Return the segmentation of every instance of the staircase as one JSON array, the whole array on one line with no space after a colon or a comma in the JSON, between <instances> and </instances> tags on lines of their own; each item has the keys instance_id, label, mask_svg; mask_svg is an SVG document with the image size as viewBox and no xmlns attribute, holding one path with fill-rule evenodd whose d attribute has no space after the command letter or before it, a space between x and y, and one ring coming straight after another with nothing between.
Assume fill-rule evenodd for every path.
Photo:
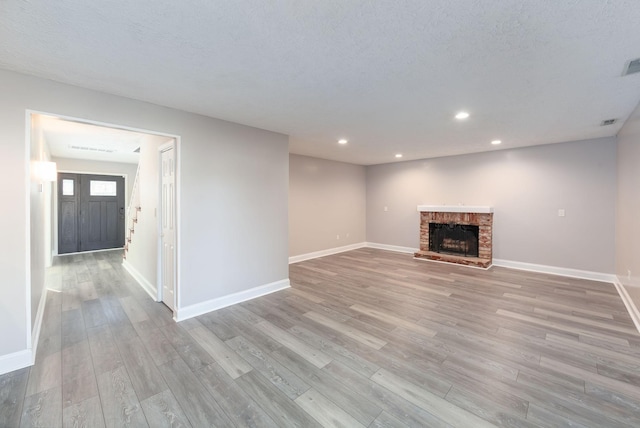
<instances>
[{"instance_id":1,"label":"staircase","mask_svg":"<svg viewBox=\"0 0 640 428\"><path fill-rule=\"evenodd\" d=\"M125 241L123 257L126 260L130 245L135 231L135 227L138 222L138 215L141 210L140 204L139 185L140 166L138 164L138 167L134 181L133 188L126 214L125 233Z\"/></svg>"}]
</instances>

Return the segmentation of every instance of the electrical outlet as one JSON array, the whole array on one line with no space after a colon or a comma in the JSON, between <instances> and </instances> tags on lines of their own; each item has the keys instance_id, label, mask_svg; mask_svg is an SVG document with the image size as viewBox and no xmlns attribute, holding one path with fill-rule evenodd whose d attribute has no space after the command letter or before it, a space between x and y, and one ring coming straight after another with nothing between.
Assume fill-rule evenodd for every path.
<instances>
[{"instance_id":1,"label":"electrical outlet","mask_svg":"<svg viewBox=\"0 0 640 428\"><path fill-rule=\"evenodd\" d=\"M631 271L632 270L628 269L628 280L631 280Z\"/></svg>"},{"instance_id":2,"label":"electrical outlet","mask_svg":"<svg viewBox=\"0 0 640 428\"><path fill-rule=\"evenodd\" d=\"M388 207L386 206L384 206L384 211L387 212L388 211Z\"/></svg>"},{"instance_id":3,"label":"electrical outlet","mask_svg":"<svg viewBox=\"0 0 640 428\"><path fill-rule=\"evenodd\" d=\"M346 235L346 238L350 238L348 237L350 236L348 232Z\"/></svg>"},{"instance_id":4,"label":"electrical outlet","mask_svg":"<svg viewBox=\"0 0 640 428\"><path fill-rule=\"evenodd\" d=\"M336 235L336 239L339 240L340 239L340 235Z\"/></svg>"}]
</instances>

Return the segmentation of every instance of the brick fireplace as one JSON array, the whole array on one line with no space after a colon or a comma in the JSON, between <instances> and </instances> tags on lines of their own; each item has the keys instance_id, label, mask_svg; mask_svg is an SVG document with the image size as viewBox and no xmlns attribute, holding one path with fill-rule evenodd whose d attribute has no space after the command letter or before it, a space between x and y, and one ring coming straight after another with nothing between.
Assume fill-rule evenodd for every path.
<instances>
[{"instance_id":1,"label":"brick fireplace","mask_svg":"<svg viewBox=\"0 0 640 428\"><path fill-rule=\"evenodd\" d=\"M490 267L492 263L492 238L493 208L486 206L445 206L421 205L417 207L420 214L420 250L414 254L415 258L453 263L484 268Z\"/></svg>"}]
</instances>

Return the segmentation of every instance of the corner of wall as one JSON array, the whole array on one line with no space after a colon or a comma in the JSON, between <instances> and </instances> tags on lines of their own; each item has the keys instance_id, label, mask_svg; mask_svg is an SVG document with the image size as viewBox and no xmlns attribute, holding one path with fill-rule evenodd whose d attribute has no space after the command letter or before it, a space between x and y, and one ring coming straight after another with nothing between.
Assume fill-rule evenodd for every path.
<instances>
[{"instance_id":1,"label":"corner of wall","mask_svg":"<svg viewBox=\"0 0 640 428\"><path fill-rule=\"evenodd\" d=\"M289 278L263 285L239 292L217 298L180 308L177 308L175 312L175 320L178 322L220 309L278 291L286 289L290 287L290 281Z\"/></svg>"},{"instance_id":2,"label":"corner of wall","mask_svg":"<svg viewBox=\"0 0 640 428\"><path fill-rule=\"evenodd\" d=\"M366 242L357 243L349 245L322 250L304 254L289 257L289 264L292 264L308 260L326 256L357 249L362 248L367 246Z\"/></svg>"},{"instance_id":3,"label":"corner of wall","mask_svg":"<svg viewBox=\"0 0 640 428\"><path fill-rule=\"evenodd\" d=\"M148 281L139 271L135 269L131 263L127 262L127 260L123 260L122 265L125 270L129 273L149 296L155 301L159 301L158 298L157 287Z\"/></svg>"},{"instance_id":4,"label":"corner of wall","mask_svg":"<svg viewBox=\"0 0 640 428\"><path fill-rule=\"evenodd\" d=\"M0 356L0 375L31 366L33 363L34 355L31 349L27 349L20 351L16 352L6 355Z\"/></svg>"},{"instance_id":5,"label":"corner of wall","mask_svg":"<svg viewBox=\"0 0 640 428\"><path fill-rule=\"evenodd\" d=\"M37 312L32 332L32 364L35 360L38 345L41 331L42 323L46 306L47 294L47 288L45 287L42 293Z\"/></svg>"},{"instance_id":6,"label":"corner of wall","mask_svg":"<svg viewBox=\"0 0 640 428\"><path fill-rule=\"evenodd\" d=\"M640 311L622 283L622 282L618 276L616 276L614 284L629 314L638 332L640 332Z\"/></svg>"}]
</instances>

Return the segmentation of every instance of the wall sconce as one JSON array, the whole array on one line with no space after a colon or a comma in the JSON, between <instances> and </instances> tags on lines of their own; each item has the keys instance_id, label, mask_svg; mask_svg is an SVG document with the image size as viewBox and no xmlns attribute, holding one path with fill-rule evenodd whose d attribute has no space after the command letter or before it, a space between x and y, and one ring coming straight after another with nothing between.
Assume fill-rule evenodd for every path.
<instances>
[{"instance_id":1,"label":"wall sconce","mask_svg":"<svg viewBox=\"0 0 640 428\"><path fill-rule=\"evenodd\" d=\"M53 182L57 181L57 166L55 162L36 162L34 166L35 166L35 176L40 183L38 183L38 190L41 194L44 189L44 182Z\"/></svg>"},{"instance_id":2,"label":"wall sconce","mask_svg":"<svg viewBox=\"0 0 640 428\"><path fill-rule=\"evenodd\" d=\"M55 162L39 162L39 177L42 181L47 182L55 182L57 179L57 166Z\"/></svg>"}]
</instances>

